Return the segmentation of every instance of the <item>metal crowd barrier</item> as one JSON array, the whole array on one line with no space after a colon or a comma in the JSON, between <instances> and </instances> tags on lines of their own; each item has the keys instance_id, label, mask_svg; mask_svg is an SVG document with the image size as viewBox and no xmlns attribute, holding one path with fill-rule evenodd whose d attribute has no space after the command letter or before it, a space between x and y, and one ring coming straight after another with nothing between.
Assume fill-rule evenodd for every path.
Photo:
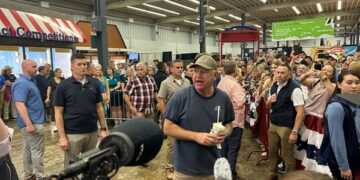
<instances>
[{"instance_id":1,"label":"metal crowd barrier","mask_svg":"<svg viewBox=\"0 0 360 180\"><path fill-rule=\"evenodd\" d=\"M105 116L109 129L112 129L115 125L127 120L131 118L130 113L130 112L126 106L126 104L123 97L123 90L116 90L110 93L110 100L108 104L106 104L105 111ZM115 111L118 111L119 109L118 108L120 108L120 114L121 112L120 117L116 117L114 113L110 112L112 108L116 108Z\"/></svg>"}]
</instances>

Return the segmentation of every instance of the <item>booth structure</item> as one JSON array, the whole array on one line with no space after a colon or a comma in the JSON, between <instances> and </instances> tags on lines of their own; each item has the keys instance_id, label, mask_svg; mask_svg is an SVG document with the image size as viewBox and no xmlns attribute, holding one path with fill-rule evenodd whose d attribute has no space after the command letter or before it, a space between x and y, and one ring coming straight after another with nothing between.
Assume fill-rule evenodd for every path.
<instances>
[{"instance_id":1,"label":"booth structure","mask_svg":"<svg viewBox=\"0 0 360 180\"><path fill-rule=\"evenodd\" d=\"M86 42L86 39L76 23L70 20L62 19L14 10L4 8L0 8L0 69L6 65L13 67L13 73L17 75L21 74L21 63L23 59L31 59L35 61L38 66L48 63L52 64L53 68L61 68L65 77L70 76L71 75L69 58L75 49L75 44L78 43Z\"/></svg>"},{"instance_id":2,"label":"booth structure","mask_svg":"<svg viewBox=\"0 0 360 180\"><path fill-rule=\"evenodd\" d=\"M224 43L241 42L253 42L253 47L257 57L259 53L259 46L260 34L258 30L249 26L236 26L225 29L225 31L219 33L219 53L220 61L223 53L223 45Z\"/></svg>"}]
</instances>

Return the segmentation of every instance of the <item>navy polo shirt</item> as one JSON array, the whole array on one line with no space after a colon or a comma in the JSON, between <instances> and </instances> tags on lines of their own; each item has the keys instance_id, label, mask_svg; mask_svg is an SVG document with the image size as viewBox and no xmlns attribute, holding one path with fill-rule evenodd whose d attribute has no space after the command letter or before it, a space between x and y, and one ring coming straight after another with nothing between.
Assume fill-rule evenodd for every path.
<instances>
[{"instance_id":1,"label":"navy polo shirt","mask_svg":"<svg viewBox=\"0 0 360 180\"><path fill-rule=\"evenodd\" d=\"M87 83L83 84L72 77L70 77L59 84L55 92L54 105L64 107L63 114L65 134L78 134L91 133L97 130L97 125L98 117L97 113L96 104L102 102L102 98L101 93L97 79L86 77L86 82Z\"/></svg>"},{"instance_id":2,"label":"navy polo shirt","mask_svg":"<svg viewBox=\"0 0 360 180\"><path fill-rule=\"evenodd\" d=\"M23 76L21 75L19 79L13 84L12 89L12 98L13 102L24 102L30 119L33 124L42 124L45 122L45 118L44 109L40 93L36 85L36 84L35 80L27 76ZM24 128L25 126L24 120L22 118L17 111L17 117L16 121L19 128Z\"/></svg>"}]
</instances>

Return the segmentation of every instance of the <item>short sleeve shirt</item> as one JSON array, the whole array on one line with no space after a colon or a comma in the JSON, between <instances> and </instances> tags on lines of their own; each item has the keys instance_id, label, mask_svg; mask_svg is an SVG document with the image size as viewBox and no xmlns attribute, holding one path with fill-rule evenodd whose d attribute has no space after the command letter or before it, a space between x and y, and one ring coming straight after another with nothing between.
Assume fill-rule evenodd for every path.
<instances>
[{"instance_id":1,"label":"short sleeve shirt","mask_svg":"<svg viewBox=\"0 0 360 180\"><path fill-rule=\"evenodd\" d=\"M222 124L226 124L232 122L235 117L231 101L228 95L223 91L217 88L215 90L212 96L208 97L204 97L197 93L193 85L188 87L184 88L177 91L170 100L167 105L165 113L165 118L182 127L183 129L198 132L209 132L217 119L218 107L220 107L219 119ZM188 175L209 175L213 174L213 167L217 157L217 148L204 146L192 141L185 141L176 139L174 143L173 161L175 170Z\"/></svg>"},{"instance_id":2,"label":"short sleeve shirt","mask_svg":"<svg viewBox=\"0 0 360 180\"><path fill-rule=\"evenodd\" d=\"M191 85L189 80L185 78L181 78L181 85L178 84L172 76L169 76L168 78L161 82L160 88L158 93L158 97L163 98L167 101L169 100L176 91L180 89Z\"/></svg>"},{"instance_id":3,"label":"short sleeve shirt","mask_svg":"<svg viewBox=\"0 0 360 180\"><path fill-rule=\"evenodd\" d=\"M25 76L21 76L12 86L12 98L13 102L24 102L26 107L27 112L32 123L35 124L41 124L45 123L45 116L44 109L40 92L36 84L35 79L31 79L30 77ZM18 114L16 119L18 127L21 128L25 127L25 125L24 121L20 115Z\"/></svg>"},{"instance_id":4,"label":"short sleeve shirt","mask_svg":"<svg viewBox=\"0 0 360 180\"><path fill-rule=\"evenodd\" d=\"M87 83L83 84L79 82L72 77L70 77L59 84L57 88L55 93L54 106L60 106L64 108L63 115L65 132L68 134L78 134L91 133L97 131L97 123L98 119L97 110L97 103L101 103L102 101L101 91L100 90L98 80L87 76Z\"/></svg>"}]
</instances>

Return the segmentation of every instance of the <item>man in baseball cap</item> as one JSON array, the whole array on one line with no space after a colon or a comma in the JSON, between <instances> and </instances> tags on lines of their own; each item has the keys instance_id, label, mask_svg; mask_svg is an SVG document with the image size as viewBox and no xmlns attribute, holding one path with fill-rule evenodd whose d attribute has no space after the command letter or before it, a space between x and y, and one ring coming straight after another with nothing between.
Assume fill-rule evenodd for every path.
<instances>
[{"instance_id":1,"label":"man in baseball cap","mask_svg":"<svg viewBox=\"0 0 360 180\"><path fill-rule=\"evenodd\" d=\"M335 67L336 63L337 63L338 57L334 54L329 54L328 56L327 54L325 61L325 65L328 64L334 67Z\"/></svg>"},{"instance_id":2,"label":"man in baseball cap","mask_svg":"<svg viewBox=\"0 0 360 180\"><path fill-rule=\"evenodd\" d=\"M197 58L195 63L189 67L194 68L193 77L193 86L186 87L178 90L169 101L166 107L164 129L165 134L174 138L174 144L173 159L175 174L174 172L175 179L214 179L213 172L215 162L217 158L217 151L215 146L222 143L227 136L231 133L232 129L231 121L233 121L235 117L230 98L225 92L213 86L214 79L215 81L217 65L215 60L210 55L202 55ZM218 121L226 128L222 131L211 133L212 125Z\"/></svg>"},{"instance_id":3,"label":"man in baseball cap","mask_svg":"<svg viewBox=\"0 0 360 180\"><path fill-rule=\"evenodd\" d=\"M12 69L14 67L12 67L8 65L6 65L3 69L3 71Z\"/></svg>"}]
</instances>

